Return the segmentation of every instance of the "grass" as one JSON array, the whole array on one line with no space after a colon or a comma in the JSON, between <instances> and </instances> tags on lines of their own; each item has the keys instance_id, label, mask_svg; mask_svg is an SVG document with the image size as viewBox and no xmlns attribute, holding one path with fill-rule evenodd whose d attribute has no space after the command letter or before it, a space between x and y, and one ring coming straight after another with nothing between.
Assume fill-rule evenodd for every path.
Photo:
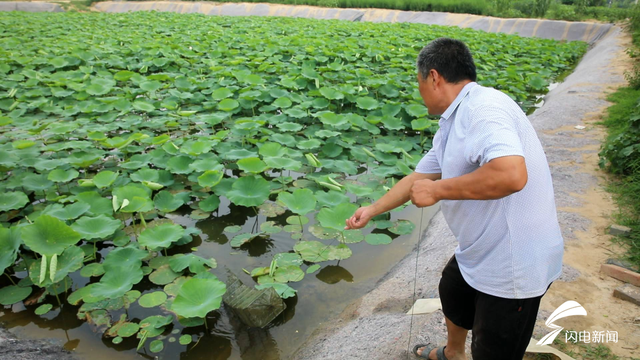
<instances>
[{"instance_id":1,"label":"grass","mask_svg":"<svg viewBox=\"0 0 640 360\"><path fill-rule=\"evenodd\" d=\"M554 341L552 347L572 357L577 360L621 360L621 358L613 353L606 345L600 344L588 344L572 342L565 342L565 334L568 330L564 330ZM558 358L555 355L549 354L536 354L530 358L532 359L539 360L554 360ZM631 360L640 360L634 358Z\"/></svg>"},{"instance_id":2,"label":"grass","mask_svg":"<svg viewBox=\"0 0 640 360\"><path fill-rule=\"evenodd\" d=\"M627 251L626 258L636 268L640 270L640 150L634 145L637 141L637 136L638 131L637 120L640 116L640 110L638 106L640 99L640 89L627 87L619 89L608 97L608 100L614 103L607 111L606 117L603 123L608 129L608 135L601 148L601 160L600 165L615 175L611 180L608 187L620 209L613 215L616 222L632 229L631 235L627 237L619 237L614 240L618 243L625 245Z\"/></svg>"}]
</instances>

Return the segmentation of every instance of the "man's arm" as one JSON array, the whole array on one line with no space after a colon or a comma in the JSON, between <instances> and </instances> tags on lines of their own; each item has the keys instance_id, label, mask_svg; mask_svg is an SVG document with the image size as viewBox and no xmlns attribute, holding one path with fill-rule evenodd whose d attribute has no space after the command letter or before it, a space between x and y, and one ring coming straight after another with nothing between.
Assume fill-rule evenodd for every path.
<instances>
[{"instance_id":1,"label":"man's arm","mask_svg":"<svg viewBox=\"0 0 640 360\"><path fill-rule=\"evenodd\" d=\"M358 229L364 227L371 218L400 206L410 200L410 196L411 190L416 182L421 180L434 181L440 179L441 174L423 174L414 172L406 176L392 187L389 191L372 205L359 208L351 218L347 219L345 229Z\"/></svg>"},{"instance_id":2,"label":"man's arm","mask_svg":"<svg viewBox=\"0 0 640 360\"><path fill-rule=\"evenodd\" d=\"M413 182L410 192L410 198L413 204L419 207L431 206L441 200L485 200L501 198L522 190L526 184L528 179L526 166L524 158L520 156L506 156L494 159L470 173L462 176L438 181L423 179Z\"/></svg>"}]
</instances>

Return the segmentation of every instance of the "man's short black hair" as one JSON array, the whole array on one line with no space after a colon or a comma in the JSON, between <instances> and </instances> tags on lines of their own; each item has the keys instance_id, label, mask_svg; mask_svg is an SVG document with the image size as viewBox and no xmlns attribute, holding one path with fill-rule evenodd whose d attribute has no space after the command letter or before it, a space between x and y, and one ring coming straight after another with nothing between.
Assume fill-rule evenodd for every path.
<instances>
[{"instance_id":1,"label":"man's short black hair","mask_svg":"<svg viewBox=\"0 0 640 360\"><path fill-rule=\"evenodd\" d=\"M435 69L448 83L458 83L464 80L476 81L476 67L473 58L469 49L462 41L449 38L439 38L432 41L422 49L418 56L417 67L419 73L422 79L426 79L431 69Z\"/></svg>"}]
</instances>

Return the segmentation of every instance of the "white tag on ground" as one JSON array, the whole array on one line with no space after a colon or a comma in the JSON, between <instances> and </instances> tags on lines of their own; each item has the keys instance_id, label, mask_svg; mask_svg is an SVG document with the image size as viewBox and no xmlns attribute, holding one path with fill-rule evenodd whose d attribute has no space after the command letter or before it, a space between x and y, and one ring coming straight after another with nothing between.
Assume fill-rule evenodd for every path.
<instances>
[{"instance_id":1,"label":"white tag on ground","mask_svg":"<svg viewBox=\"0 0 640 360\"><path fill-rule=\"evenodd\" d=\"M527 353L544 353L553 354L557 356L562 360L575 360L575 359L563 353L558 350L547 345L542 346L536 344L538 340L531 338L530 342L526 350Z\"/></svg>"},{"instance_id":2,"label":"white tag on ground","mask_svg":"<svg viewBox=\"0 0 640 360\"><path fill-rule=\"evenodd\" d=\"M406 314L412 315L412 311L414 315L429 314L434 312L442 308L441 303L439 298L435 298L431 299L418 299L412 307Z\"/></svg>"}]
</instances>

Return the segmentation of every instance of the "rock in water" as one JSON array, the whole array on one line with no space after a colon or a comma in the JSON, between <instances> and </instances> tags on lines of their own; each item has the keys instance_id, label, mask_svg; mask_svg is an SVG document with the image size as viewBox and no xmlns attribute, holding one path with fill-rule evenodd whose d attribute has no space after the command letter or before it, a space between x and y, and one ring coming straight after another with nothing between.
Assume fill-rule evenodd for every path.
<instances>
[{"instance_id":1,"label":"rock in water","mask_svg":"<svg viewBox=\"0 0 640 360\"><path fill-rule=\"evenodd\" d=\"M223 297L223 301L248 327L263 327L267 325L280 314L285 310L286 306L282 299L273 288L269 288L261 290L256 290L245 285L239 280L237 276L227 269L228 276L227 285L227 290Z\"/></svg>"}]
</instances>

